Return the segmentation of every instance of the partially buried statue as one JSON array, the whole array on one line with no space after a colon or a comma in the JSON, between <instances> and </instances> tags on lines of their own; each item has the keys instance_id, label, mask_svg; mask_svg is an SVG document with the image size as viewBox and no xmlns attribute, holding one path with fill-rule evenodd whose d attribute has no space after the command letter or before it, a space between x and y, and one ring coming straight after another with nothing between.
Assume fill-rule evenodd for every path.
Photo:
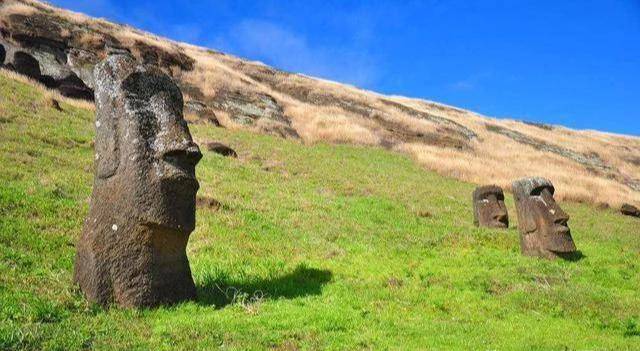
<instances>
[{"instance_id":1,"label":"partially buried statue","mask_svg":"<svg viewBox=\"0 0 640 351\"><path fill-rule=\"evenodd\" d=\"M520 233L520 241L522 254L547 258L565 257L577 251L568 226L569 216L558 206L553 197L555 190L551 182L545 178L534 177L517 180L512 184L518 218L518 226Z\"/></svg>"},{"instance_id":2,"label":"partially buried statue","mask_svg":"<svg viewBox=\"0 0 640 351\"><path fill-rule=\"evenodd\" d=\"M195 177L195 167L202 156L198 147L193 141L182 115L183 99L179 88L169 77L156 68L140 65L129 54L114 54L99 64L94 69L96 107L95 176L89 212L77 248L74 279L89 300L102 305L113 303L122 306L146 307L173 303L195 297L196 292L186 253L187 241L195 226L195 198L199 185Z\"/></svg>"},{"instance_id":3,"label":"partially buried statue","mask_svg":"<svg viewBox=\"0 0 640 351\"><path fill-rule=\"evenodd\" d=\"M489 185L477 187L473 193L474 224L477 226L493 228L508 228L508 213L504 201L504 194L502 188L495 185Z\"/></svg>"}]
</instances>

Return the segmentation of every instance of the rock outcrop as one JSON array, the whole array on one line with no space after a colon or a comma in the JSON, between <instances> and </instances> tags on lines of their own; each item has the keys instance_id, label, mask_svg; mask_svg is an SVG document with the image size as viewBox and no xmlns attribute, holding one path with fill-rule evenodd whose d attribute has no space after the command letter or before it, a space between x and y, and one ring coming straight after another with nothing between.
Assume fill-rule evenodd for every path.
<instances>
[{"instance_id":1,"label":"rock outcrop","mask_svg":"<svg viewBox=\"0 0 640 351\"><path fill-rule=\"evenodd\" d=\"M39 80L41 76L41 72L39 64L37 60L31 55L25 52L19 51L14 53L12 62L11 62L13 70L18 73L26 76L35 80Z\"/></svg>"},{"instance_id":2,"label":"rock outcrop","mask_svg":"<svg viewBox=\"0 0 640 351\"><path fill-rule=\"evenodd\" d=\"M207 150L223 156L228 157L237 158L238 156L235 150L234 150L228 146L219 142L209 142L205 144L205 146Z\"/></svg>"},{"instance_id":3,"label":"rock outcrop","mask_svg":"<svg viewBox=\"0 0 640 351\"><path fill-rule=\"evenodd\" d=\"M89 300L102 305L113 303L122 306L142 307L173 303L195 297L196 292L185 250L190 233L194 230L196 193L199 186L195 176L195 167L202 155L192 139L182 115L183 101L181 91L170 78L156 68L140 65L129 55L118 54L110 56L95 68L96 108L95 176L90 207L77 248L74 279Z\"/></svg>"},{"instance_id":4,"label":"rock outcrop","mask_svg":"<svg viewBox=\"0 0 640 351\"><path fill-rule=\"evenodd\" d=\"M640 209L630 204L623 204L621 208L621 213L624 215L640 218Z\"/></svg>"}]
</instances>

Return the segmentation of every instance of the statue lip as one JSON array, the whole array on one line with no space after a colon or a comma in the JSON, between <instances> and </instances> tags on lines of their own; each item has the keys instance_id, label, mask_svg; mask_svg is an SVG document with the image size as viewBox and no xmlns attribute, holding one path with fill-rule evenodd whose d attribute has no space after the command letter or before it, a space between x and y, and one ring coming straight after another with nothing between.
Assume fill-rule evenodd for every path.
<instances>
[{"instance_id":1,"label":"statue lip","mask_svg":"<svg viewBox=\"0 0 640 351\"><path fill-rule=\"evenodd\" d=\"M557 224L554 228L555 233L559 235L566 235L570 234L570 229L569 227L565 225Z\"/></svg>"},{"instance_id":2,"label":"statue lip","mask_svg":"<svg viewBox=\"0 0 640 351\"><path fill-rule=\"evenodd\" d=\"M503 228L507 228L508 226L507 224L501 221L495 221L494 224L496 227Z\"/></svg>"}]
</instances>

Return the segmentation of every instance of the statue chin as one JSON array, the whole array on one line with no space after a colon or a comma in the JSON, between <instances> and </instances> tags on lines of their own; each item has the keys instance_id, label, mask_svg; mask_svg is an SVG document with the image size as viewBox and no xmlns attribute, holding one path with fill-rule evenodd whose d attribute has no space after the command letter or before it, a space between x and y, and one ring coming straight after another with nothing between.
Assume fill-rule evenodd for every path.
<instances>
[{"instance_id":1,"label":"statue chin","mask_svg":"<svg viewBox=\"0 0 640 351\"><path fill-rule=\"evenodd\" d=\"M551 235L548 235L545 241L546 243L545 248L550 251L558 253L568 253L576 251L577 249L569 231L567 227L563 227L567 229L556 230L552 231Z\"/></svg>"}]
</instances>

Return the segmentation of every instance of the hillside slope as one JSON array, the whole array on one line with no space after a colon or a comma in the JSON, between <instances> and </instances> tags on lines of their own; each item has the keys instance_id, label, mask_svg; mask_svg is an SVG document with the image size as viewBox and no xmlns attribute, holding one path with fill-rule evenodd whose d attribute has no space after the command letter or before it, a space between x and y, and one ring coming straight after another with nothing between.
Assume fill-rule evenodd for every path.
<instances>
[{"instance_id":1,"label":"hillside slope","mask_svg":"<svg viewBox=\"0 0 640 351\"><path fill-rule=\"evenodd\" d=\"M41 81L70 95L89 96L92 83L91 68L109 49L127 49L146 63L158 65L178 81L188 101L186 111L192 120L203 122L216 120L229 129L245 129L297 139L309 145L320 141L378 146L410 155L422 165L440 174L475 183L496 183L508 189L512 180L523 176L540 175L551 179L558 189L557 198L597 203L602 202L617 206L624 202L640 205L640 138L608 134L591 131L576 131L561 127L531 124L510 120L496 120L468 111L423 100L381 95L340 84L280 71L257 62L251 62L210 50L168 40L131 28L56 8L33 0L2 0L0 4L0 52L5 51L1 57L9 67L14 64L16 52L23 52L36 59Z\"/></svg>"},{"instance_id":2,"label":"hillside slope","mask_svg":"<svg viewBox=\"0 0 640 351\"><path fill-rule=\"evenodd\" d=\"M219 200L220 206L198 206L197 225L187 249L198 292L197 301L150 310L102 309L88 304L71 282L76 243L87 210L92 181L94 112L62 102L60 112L44 90L9 78L14 76L0 70L0 349L5 350L211 350L216 348L229 350L482 349L635 349L640 341L640 304L639 285L640 230L636 219L583 204L565 202L560 205L571 215L570 227L581 255L574 261L547 261L521 256L514 222L508 231L480 229L472 225L471 194L474 186L423 170L406 156L380 148L319 143L313 147L275 137L200 125L190 127L197 142L219 140L238 150L239 159L225 158L206 151L197 169L201 198ZM517 221L511 196L506 199L512 222Z\"/></svg>"}]
</instances>

